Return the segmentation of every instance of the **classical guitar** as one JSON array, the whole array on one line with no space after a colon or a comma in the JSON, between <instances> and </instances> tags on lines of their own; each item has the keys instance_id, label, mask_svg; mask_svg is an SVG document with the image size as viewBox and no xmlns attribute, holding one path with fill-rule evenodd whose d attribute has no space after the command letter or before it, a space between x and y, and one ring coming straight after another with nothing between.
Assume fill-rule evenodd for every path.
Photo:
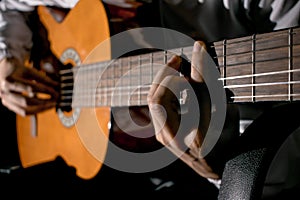
<instances>
[{"instance_id":1,"label":"classical guitar","mask_svg":"<svg viewBox=\"0 0 300 200\"><path fill-rule=\"evenodd\" d=\"M17 116L17 132L18 146L21 162L24 168L52 160L60 156L70 165L76 167L77 175L82 178L87 179L92 178L98 172L102 165L96 158L91 155L81 142L78 136L76 126L66 125L76 113L60 112L60 118L55 108L34 117L24 117ZM110 37L110 32L106 10L101 2L97 0L85 0L79 2L65 17L61 23L57 20L48 8L41 6L37 8L42 22L48 30L48 35L52 45L52 50L55 54L62 62L67 63L78 64L85 59L95 46ZM109 107L101 107L97 112L102 116L99 116L103 133L108 134L108 126L110 119L110 111ZM110 48L108 45L103 52L97 54L99 61L110 59ZM103 151L103 156L105 155L107 143L99 144ZM85 131L94 130L94 127L87 126ZM81 116L90 111L82 109Z\"/></svg>"},{"instance_id":2,"label":"classical guitar","mask_svg":"<svg viewBox=\"0 0 300 200\"><path fill-rule=\"evenodd\" d=\"M147 94L153 79L160 67L152 63L163 65L174 53L191 55L192 46L175 49L119 58L111 62L110 45L97 49L94 57L88 54L100 43L110 37L106 13L101 3L96 0L86 0L80 2L67 16L61 23L57 23L48 12L46 8L41 7L40 12L41 17L49 32L49 38L53 45L53 50L62 61L66 62L71 59L74 63L74 67L67 69L62 69L60 73L64 79L74 78L73 83L61 83L81 86L73 90L62 88L61 94L64 99L71 99L71 102L60 102L59 107L69 106L73 109L70 113L59 109L53 109L39 114L35 117L17 117L17 126L19 150L22 164L25 167L52 160L59 155L63 157L68 164L76 167L78 176L88 179L94 176L101 168L107 149L111 118L111 108L119 106L147 106ZM223 82L224 88L230 88L234 93L233 102L240 103L253 103L263 101L278 101L291 102L300 100L300 29L296 27L289 29L215 42L214 47L216 51L220 69L220 76L219 81ZM87 30L89 30L86 36L81 34ZM99 37L91 37L90 32ZM82 143L89 144L87 149ZM147 62L147 67L141 67ZM79 32L73 31L78 28Z\"/></svg>"}]
</instances>

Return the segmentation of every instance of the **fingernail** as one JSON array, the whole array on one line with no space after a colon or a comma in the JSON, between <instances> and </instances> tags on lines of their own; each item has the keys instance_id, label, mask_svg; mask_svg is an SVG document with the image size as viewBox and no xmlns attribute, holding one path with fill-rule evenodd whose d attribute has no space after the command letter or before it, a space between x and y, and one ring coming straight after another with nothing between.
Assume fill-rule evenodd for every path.
<instances>
[{"instance_id":1,"label":"fingernail","mask_svg":"<svg viewBox=\"0 0 300 200\"><path fill-rule=\"evenodd\" d=\"M33 92L29 92L28 95L29 98L33 98L34 97L34 93Z\"/></svg>"},{"instance_id":2,"label":"fingernail","mask_svg":"<svg viewBox=\"0 0 300 200\"><path fill-rule=\"evenodd\" d=\"M200 42L195 42L193 48L193 52L200 52L200 51L202 47L199 43Z\"/></svg>"},{"instance_id":3,"label":"fingernail","mask_svg":"<svg viewBox=\"0 0 300 200\"><path fill-rule=\"evenodd\" d=\"M180 64L181 62L181 58L178 56L173 56L168 62L168 66L175 68L173 69L179 70Z\"/></svg>"},{"instance_id":4,"label":"fingernail","mask_svg":"<svg viewBox=\"0 0 300 200\"><path fill-rule=\"evenodd\" d=\"M31 86L27 86L26 90L28 95L30 98L34 97L34 93Z\"/></svg>"},{"instance_id":5,"label":"fingernail","mask_svg":"<svg viewBox=\"0 0 300 200\"><path fill-rule=\"evenodd\" d=\"M169 61L168 63L172 65L175 64L173 65L180 63L181 61L180 57L178 56L173 56Z\"/></svg>"}]
</instances>

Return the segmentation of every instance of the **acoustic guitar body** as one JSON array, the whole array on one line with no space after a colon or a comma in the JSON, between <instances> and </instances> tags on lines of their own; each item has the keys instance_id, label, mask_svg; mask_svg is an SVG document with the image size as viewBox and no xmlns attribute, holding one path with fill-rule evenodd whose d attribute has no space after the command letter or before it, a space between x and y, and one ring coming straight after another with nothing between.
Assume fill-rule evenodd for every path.
<instances>
[{"instance_id":1,"label":"acoustic guitar body","mask_svg":"<svg viewBox=\"0 0 300 200\"><path fill-rule=\"evenodd\" d=\"M58 156L62 157L68 165L75 167L78 176L84 179L89 179L95 176L102 166L106 151L109 131L110 117L110 107L105 107L91 108L83 108L78 112L74 109L70 112L59 112L55 109L51 109L45 112L32 116L22 117L17 115L17 132L18 146L21 162L24 168L53 160ZM65 17L61 22L57 22L47 7L40 6L38 9L39 15L48 32L48 37L51 43L51 48L55 55L65 63L79 64L82 62L90 62L108 60L110 59L110 47L108 43L102 51L94 51L92 56L89 55L92 50L102 42L110 38L110 33L108 21L105 9L102 3L98 0L85 0L79 2Z\"/></svg>"}]
</instances>

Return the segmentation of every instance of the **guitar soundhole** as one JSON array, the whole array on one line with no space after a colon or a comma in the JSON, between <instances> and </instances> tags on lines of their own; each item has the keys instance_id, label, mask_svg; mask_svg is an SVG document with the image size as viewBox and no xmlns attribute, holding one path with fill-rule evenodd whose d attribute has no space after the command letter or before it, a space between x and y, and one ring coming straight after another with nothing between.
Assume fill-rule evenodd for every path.
<instances>
[{"instance_id":1,"label":"guitar soundhole","mask_svg":"<svg viewBox=\"0 0 300 200\"><path fill-rule=\"evenodd\" d=\"M72 70L72 64L67 64L63 66L63 71L64 72L60 73L60 99L58 105L61 110L66 112L70 112L72 109L72 104L73 88L74 79Z\"/></svg>"},{"instance_id":2,"label":"guitar soundhole","mask_svg":"<svg viewBox=\"0 0 300 200\"><path fill-rule=\"evenodd\" d=\"M63 53L60 59L62 63L64 63L68 62L70 63L64 65L60 73L60 102L58 103L57 112L59 118L62 124L66 127L70 127L74 125L78 119L80 114L80 108L72 108L73 93L74 83L73 65L80 65L81 61L79 55L76 51L76 50L72 48L67 48Z\"/></svg>"}]
</instances>

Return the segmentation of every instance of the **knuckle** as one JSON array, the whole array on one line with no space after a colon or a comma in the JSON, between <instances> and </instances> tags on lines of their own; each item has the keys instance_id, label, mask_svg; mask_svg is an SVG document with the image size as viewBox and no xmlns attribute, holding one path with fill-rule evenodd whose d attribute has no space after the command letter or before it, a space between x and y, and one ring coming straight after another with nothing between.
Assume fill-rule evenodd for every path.
<instances>
[{"instance_id":1,"label":"knuckle","mask_svg":"<svg viewBox=\"0 0 300 200\"><path fill-rule=\"evenodd\" d=\"M4 91L5 90L9 87L9 82L7 80L3 80L1 83L1 87Z\"/></svg>"},{"instance_id":2,"label":"knuckle","mask_svg":"<svg viewBox=\"0 0 300 200\"><path fill-rule=\"evenodd\" d=\"M155 95L148 94L147 97L147 101L149 105L154 105L159 104L160 106L163 102L163 97Z\"/></svg>"},{"instance_id":3,"label":"knuckle","mask_svg":"<svg viewBox=\"0 0 300 200\"><path fill-rule=\"evenodd\" d=\"M24 117L25 116L28 114L24 109L19 108L16 112L17 113L22 116Z\"/></svg>"},{"instance_id":4,"label":"knuckle","mask_svg":"<svg viewBox=\"0 0 300 200\"><path fill-rule=\"evenodd\" d=\"M155 137L158 142L164 145L166 144L166 143L163 136L162 137L162 133L157 133L159 134L155 134Z\"/></svg>"},{"instance_id":5,"label":"knuckle","mask_svg":"<svg viewBox=\"0 0 300 200\"><path fill-rule=\"evenodd\" d=\"M161 105L162 104L162 100L159 98L154 98L152 97L148 99L147 100L150 106L151 105L157 105L157 104Z\"/></svg>"},{"instance_id":6,"label":"knuckle","mask_svg":"<svg viewBox=\"0 0 300 200\"><path fill-rule=\"evenodd\" d=\"M19 100L21 106L26 107L28 106L28 102L25 97L21 97Z\"/></svg>"},{"instance_id":7,"label":"knuckle","mask_svg":"<svg viewBox=\"0 0 300 200\"><path fill-rule=\"evenodd\" d=\"M8 105L7 106L7 101L5 97L3 96L2 95L1 102L2 104L7 107Z\"/></svg>"}]
</instances>

